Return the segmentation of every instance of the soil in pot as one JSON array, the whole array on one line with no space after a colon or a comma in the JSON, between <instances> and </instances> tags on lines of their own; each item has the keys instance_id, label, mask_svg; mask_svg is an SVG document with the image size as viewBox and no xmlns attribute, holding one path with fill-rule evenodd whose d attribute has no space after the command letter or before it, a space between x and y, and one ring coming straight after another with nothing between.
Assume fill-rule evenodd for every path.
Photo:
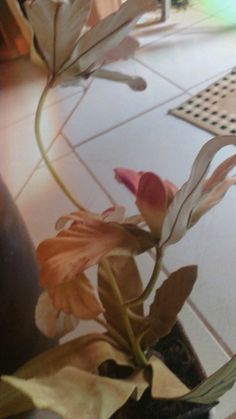
<instances>
[{"instance_id":1,"label":"soil in pot","mask_svg":"<svg viewBox=\"0 0 236 419\"><path fill-rule=\"evenodd\" d=\"M198 359L181 325L178 322L174 327L169 335L160 340L153 350L159 354L165 363L190 389L202 382L205 376ZM176 401L153 400L148 389L138 403L130 399L126 405L113 415L111 419L193 419L209 419L211 410L214 405L202 405L193 403Z\"/></svg>"}]
</instances>

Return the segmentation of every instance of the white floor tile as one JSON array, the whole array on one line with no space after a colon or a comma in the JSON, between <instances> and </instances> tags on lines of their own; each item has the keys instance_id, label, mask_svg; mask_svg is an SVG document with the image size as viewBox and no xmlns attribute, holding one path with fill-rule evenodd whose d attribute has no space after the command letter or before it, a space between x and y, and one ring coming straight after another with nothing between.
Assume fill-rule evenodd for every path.
<instances>
[{"instance_id":1,"label":"white floor tile","mask_svg":"<svg viewBox=\"0 0 236 419\"><path fill-rule=\"evenodd\" d=\"M122 62L118 62L109 66L110 69L134 75L143 77L148 83L147 89L143 92L135 92L125 85L105 80L94 80L83 101L66 126L64 130L65 135L73 145L79 144L85 140L113 127L149 109L181 93L179 89L143 66L132 60Z\"/></svg>"},{"instance_id":2,"label":"white floor tile","mask_svg":"<svg viewBox=\"0 0 236 419\"><path fill-rule=\"evenodd\" d=\"M235 280L236 262L235 257L236 245L236 241L234 228L232 228L234 215L236 210L236 189L232 188L227 194L221 204L207 215L195 226L190 230L185 238L179 243L169 248L165 262L168 269L173 270L181 266L193 263L199 265L199 275L193 291L191 297L198 309L208 321L225 343L231 348L232 352L236 352L236 320L234 314L234 309L236 300L235 289Z\"/></svg>"},{"instance_id":3,"label":"white floor tile","mask_svg":"<svg viewBox=\"0 0 236 419\"><path fill-rule=\"evenodd\" d=\"M17 204L24 218L33 240L36 245L44 239L56 234L54 229L55 223L60 216L64 215L76 210L76 208L70 202L57 185L51 175L45 167L37 169L29 182L17 200ZM95 212L100 212L111 206L107 197L100 188L94 181L87 171L78 161L74 153L55 162L53 165L59 175L72 194L86 207Z\"/></svg>"},{"instance_id":4,"label":"white floor tile","mask_svg":"<svg viewBox=\"0 0 236 419\"><path fill-rule=\"evenodd\" d=\"M171 10L170 17L165 22L154 24L144 27L138 26L133 33L133 34L140 43L141 47L159 39L164 36L169 36L170 34L183 29L203 20L208 17L206 13L200 11L193 7L190 7L184 10L177 10L173 8Z\"/></svg>"},{"instance_id":5,"label":"white floor tile","mask_svg":"<svg viewBox=\"0 0 236 419\"><path fill-rule=\"evenodd\" d=\"M26 117L35 113L38 101L41 94L46 83L46 77L44 73L41 69L29 62L28 58L22 58L12 61L4 62L0 63L0 128L6 127ZM45 106L53 104L71 95L82 91L82 87L67 87L69 88L56 87L49 95Z\"/></svg>"},{"instance_id":6,"label":"white floor tile","mask_svg":"<svg viewBox=\"0 0 236 419\"><path fill-rule=\"evenodd\" d=\"M212 77L222 71L226 70L230 67L235 65L234 53L236 38L236 27L231 23L226 25L222 22L219 22L214 16L189 28L159 40L137 51L136 56L139 61L144 63L154 70L176 83L183 88L187 89L196 84L202 82L206 79Z\"/></svg>"},{"instance_id":7,"label":"white floor tile","mask_svg":"<svg viewBox=\"0 0 236 419\"><path fill-rule=\"evenodd\" d=\"M179 119L167 114L168 110L185 100L188 96L184 95L177 99L166 104L140 117L113 130L109 133L102 135L94 140L76 148L81 157L90 168L116 201L127 206L129 212L135 212L134 198L123 186L118 184L114 179L113 169L116 167L126 167L136 170L153 171L158 173L164 178L168 178L180 186L186 179L189 173L192 162L203 143L212 137L210 134L193 126Z\"/></svg>"},{"instance_id":8,"label":"white floor tile","mask_svg":"<svg viewBox=\"0 0 236 419\"><path fill-rule=\"evenodd\" d=\"M41 158L39 150L35 140L34 127L34 116L30 116L4 129L1 129L1 136L0 141L1 149L0 158L1 174L14 197L17 194L29 177ZM43 112L42 123L42 134L44 145L47 148L58 133L67 117L77 104L81 95L77 95L67 100L62 101L59 105L51 106ZM64 154L66 145L61 143L59 147L59 139L55 146L54 157Z\"/></svg>"}]
</instances>

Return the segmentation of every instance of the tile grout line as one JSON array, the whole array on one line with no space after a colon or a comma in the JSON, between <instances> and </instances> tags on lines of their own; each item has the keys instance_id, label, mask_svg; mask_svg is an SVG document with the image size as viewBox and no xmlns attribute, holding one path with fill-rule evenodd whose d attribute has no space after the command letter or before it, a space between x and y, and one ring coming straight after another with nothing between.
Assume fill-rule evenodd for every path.
<instances>
[{"instance_id":1,"label":"tile grout line","mask_svg":"<svg viewBox=\"0 0 236 419\"><path fill-rule=\"evenodd\" d=\"M106 134L110 132L114 129L116 129L138 118L143 116L152 111L159 108L160 107L184 95L183 91L177 95L171 97L171 98L164 101L157 105L152 106L152 107L133 116L111 127L99 132L77 144L76 145L72 145L73 149L79 148L80 147L94 140L102 135ZM190 96L190 93L186 95Z\"/></svg>"},{"instance_id":2,"label":"tile grout line","mask_svg":"<svg viewBox=\"0 0 236 419\"><path fill-rule=\"evenodd\" d=\"M53 138L51 142L45 151L46 151L47 154L55 143L59 135L62 135L62 131L70 118L75 111L82 102L93 82L93 80L91 80L89 84L84 90L83 94L82 95L79 99L76 104L67 116L63 123ZM41 156L38 162L35 166L26 180L17 193L14 198L15 202L18 199L30 180L32 176L36 173L37 170L41 168L41 163L43 162L43 158ZM35 138L34 141L36 141ZM52 162L54 161L53 159Z\"/></svg>"},{"instance_id":3,"label":"tile grout line","mask_svg":"<svg viewBox=\"0 0 236 419\"><path fill-rule=\"evenodd\" d=\"M154 74L157 75L162 78L169 83L176 87L180 90L183 92L181 93L186 93L186 89L181 86L158 71L152 68L147 64L141 61L140 60L140 59L135 56L132 59L150 71Z\"/></svg>"},{"instance_id":4,"label":"tile grout line","mask_svg":"<svg viewBox=\"0 0 236 419\"><path fill-rule=\"evenodd\" d=\"M185 26L173 31L173 32L161 35L162 36L159 36L157 40L151 41L148 43L140 47L140 50L144 50L145 48L150 46L155 43L158 43L158 41L172 36L182 32L203 22L217 16L216 14L208 15L206 13L205 17L189 25ZM205 14L205 13L200 11L200 12Z\"/></svg>"},{"instance_id":5,"label":"tile grout line","mask_svg":"<svg viewBox=\"0 0 236 419\"><path fill-rule=\"evenodd\" d=\"M90 175L95 182L102 190L110 201L112 205L118 205L118 204L99 180L94 173L80 156L78 152L74 149L66 135L63 133L61 134L68 145L70 147L71 151L76 158L82 165Z\"/></svg>"},{"instance_id":6,"label":"tile grout line","mask_svg":"<svg viewBox=\"0 0 236 419\"><path fill-rule=\"evenodd\" d=\"M207 319L201 312L191 298L188 298L187 301L188 304L191 308L198 318L211 334L214 338L216 341L230 358L235 354L233 352L223 339L216 331L214 327L211 325ZM170 275L170 271L168 269L164 264L162 268L163 273L168 276Z\"/></svg>"},{"instance_id":7,"label":"tile grout line","mask_svg":"<svg viewBox=\"0 0 236 419\"><path fill-rule=\"evenodd\" d=\"M0 126L0 130L8 129L18 124L35 115L35 112L31 113L29 113L20 118L13 122L3 126ZM54 102L45 106L44 109L45 110L49 108L53 107L60 103L76 96L80 94L82 92L77 92L60 99L56 100L56 102Z\"/></svg>"}]
</instances>

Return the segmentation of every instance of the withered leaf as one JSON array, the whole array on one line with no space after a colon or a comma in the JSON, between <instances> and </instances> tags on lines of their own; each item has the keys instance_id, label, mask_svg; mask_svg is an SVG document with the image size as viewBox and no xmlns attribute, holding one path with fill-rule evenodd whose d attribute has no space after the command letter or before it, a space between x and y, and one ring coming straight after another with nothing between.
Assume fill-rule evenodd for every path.
<instances>
[{"instance_id":1,"label":"withered leaf","mask_svg":"<svg viewBox=\"0 0 236 419\"><path fill-rule=\"evenodd\" d=\"M149 319L149 323L150 331L145 339L146 344L153 344L160 338L168 334L171 330L177 320L177 316L191 292L197 277L197 265L183 267L172 273L164 282L159 289L157 289L154 300L150 308Z\"/></svg>"}]
</instances>

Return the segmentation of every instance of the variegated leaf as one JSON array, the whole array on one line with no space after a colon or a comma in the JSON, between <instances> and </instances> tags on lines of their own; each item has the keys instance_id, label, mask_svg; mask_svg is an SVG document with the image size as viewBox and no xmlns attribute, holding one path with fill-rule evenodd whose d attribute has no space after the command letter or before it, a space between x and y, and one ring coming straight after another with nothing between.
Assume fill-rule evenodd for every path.
<instances>
[{"instance_id":1,"label":"variegated leaf","mask_svg":"<svg viewBox=\"0 0 236 419\"><path fill-rule=\"evenodd\" d=\"M180 240L185 233L188 227L190 217L193 210L198 204L199 200L201 197L205 180L209 169L210 164L213 158L218 151L225 146L230 145L236 145L236 136L217 136L204 145L198 155L193 165L189 180L184 185L176 194L174 199L167 212L162 229L162 234L160 242L160 246L163 248Z\"/></svg>"},{"instance_id":2,"label":"variegated leaf","mask_svg":"<svg viewBox=\"0 0 236 419\"><path fill-rule=\"evenodd\" d=\"M70 57L72 53L81 32L82 28L85 24L89 15L91 4L91 0L73 0L73 2L54 2L50 0L37 0L31 1L27 0L24 5L27 15L32 26L37 40L37 43L40 54L47 63L51 71L55 74Z\"/></svg>"},{"instance_id":3,"label":"variegated leaf","mask_svg":"<svg viewBox=\"0 0 236 419\"><path fill-rule=\"evenodd\" d=\"M185 396L180 399L195 403L209 404L215 402L229 390L232 388L236 380L236 354L228 363L227 363L216 372L208 378L202 383Z\"/></svg>"},{"instance_id":4,"label":"variegated leaf","mask_svg":"<svg viewBox=\"0 0 236 419\"><path fill-rule=\"evenodd\" d=\"M197 277L197 266L193 265L184 267L172 273L163 283L159 289L157 289L154 300L150 308L149 321L150 332L145 336L144 342L149 345L155 343L160 338L167 335L170 332L177 320L177 316L191 292Z\"/></svg>"},{"instance_id":5,"label":"variegated leaf","mask_svg":"<svg viewBox=\"0 0 236 419\"><path fill-rule=\"evenodd\" d=\"M140 16L144 13L157 8L157 0L152 0L127 0L120 8L120 9L102 20L82 36L78 42L70 64L65 66L63 70L68 70L73 73L77 74L81 74L85 73L94 66L96 62L110 50L121 43L121 42L134 27Z\"/></svg>"}]
</instances>

